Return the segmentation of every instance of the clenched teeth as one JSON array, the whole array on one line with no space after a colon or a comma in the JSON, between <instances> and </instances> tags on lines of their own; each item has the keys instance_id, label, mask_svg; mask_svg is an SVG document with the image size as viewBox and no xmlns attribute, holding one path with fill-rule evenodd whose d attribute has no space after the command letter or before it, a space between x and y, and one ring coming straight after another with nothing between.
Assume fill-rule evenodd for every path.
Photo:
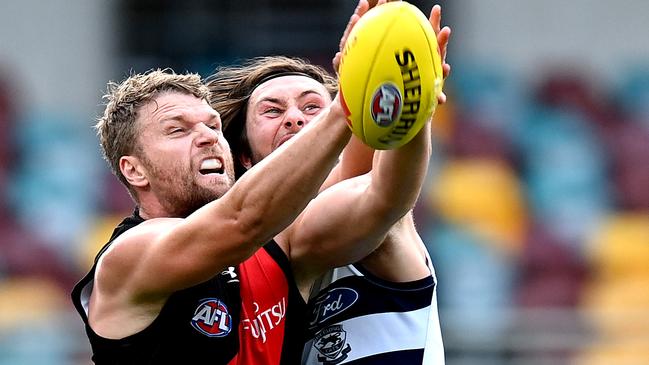
<instances>
[{"instance_id":1,"label":"clenched teeth","mask_svg":"<svg viewBox=\"0 0 649 365\"><path fill-rule=\"evenodd\" d=\"M222 163L219 159L207 159L202 162L200 168L202 170L215 170L223 168Z\"/></svg>"},{"instance_id":2,"label":"clenched teeth","mask_svg":"<svg viewBox=\"0 0 649 365\"><path fill-rule=\"evenodd\" d=\"M219 159L207 159L203 161L202 162L199 171L201 174L205 174L218 173L218 174L223 173L223 164L221 160Z\"/></svg>"}]
</instances>

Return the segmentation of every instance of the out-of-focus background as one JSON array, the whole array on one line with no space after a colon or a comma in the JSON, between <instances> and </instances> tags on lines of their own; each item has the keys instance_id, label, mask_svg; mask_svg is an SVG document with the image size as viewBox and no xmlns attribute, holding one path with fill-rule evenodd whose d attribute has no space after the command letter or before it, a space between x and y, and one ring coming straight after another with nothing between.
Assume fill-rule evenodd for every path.
<instances>
[{"instance_id":1,"label":"out-of-focus background","mask_svg":"<svg viewBox=\"0 0 649 365\"><path fill-rule=\"evenodd\" d=\"M435 123L435 152L429 181L416 212L418 224L436 266L439 283L439 304L448 364L649 364L649 25L649 2L644 0L500 1L443 0L443 22L454 28L448 59L454 68L445 88L450 102L438 108ZM0 364L33 365L89 364L89 346L68 295L71 287L82 275L118 220L131 211L132 203L101 158L92 126L101 109L106 82L155 67L170 67L179 72L190 70L206 76L218 65L235 63L246 57L274 54L300 56L327 67L355 2L351 0L295 1L122 0L108 1L64 0L5 0L0 9L0 301ZM414 1L427 14L434 3Z\"/></svg>"}]
</instances>

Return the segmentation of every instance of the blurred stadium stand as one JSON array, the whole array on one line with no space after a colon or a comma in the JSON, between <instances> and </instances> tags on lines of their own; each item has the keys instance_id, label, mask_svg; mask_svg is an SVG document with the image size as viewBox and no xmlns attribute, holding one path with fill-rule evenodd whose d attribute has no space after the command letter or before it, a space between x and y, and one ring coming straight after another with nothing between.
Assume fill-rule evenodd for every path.
<instances>
[{"instance_id":1,"label":"blurred stadium stand","mask_svg":"<svg viewBox=\"0 0 649 365\"><path fill-rule=\"evenodd\" d=\"M439 281L439 302L448 365L520 364L649 365L649 53L648 2L635 0L612 4L603 0L563 2L559 0L539 2L456 0L443 2L445 23L454 27L449 58L454 70L445 87L450 102L438 109L434 123L435 153L428 184L416 209L416 220L434 261ZM109 2L9 0L0 13L0 313L0 365L89 365L89 346L69 299L70 286L83 274L121 216L130 212L131 200L101 160L91 126L101 109L101 96L107 81L159 66L208 74L217 66L256 55L281 54L304 57L327 68L355 2L350 0L294 1L118 0ZM426 13L433 3L414 1Z\"/></svg>"}]
</instances>

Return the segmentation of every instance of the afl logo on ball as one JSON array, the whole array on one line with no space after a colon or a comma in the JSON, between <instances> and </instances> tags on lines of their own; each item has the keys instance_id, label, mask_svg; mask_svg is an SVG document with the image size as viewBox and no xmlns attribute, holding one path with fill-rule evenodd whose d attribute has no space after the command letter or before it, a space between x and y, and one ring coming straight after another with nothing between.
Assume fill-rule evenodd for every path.
<instances>
[{"instance_id":1,"label":"afl logo on ball","mask_svg":"<svg viewBox=\"0 0 649 365\"><path fill-rule=\"evenodd\" d=\"M371 112L373 121L381 127L388 127L395 121L399 119L403 105L403 99L399 89L394 83L387 82L380 85L374 93L372 100L372 105Z\"/></svg>"},{"instance_id":2,"label":"afl logo on ball","mask_svg":"<svg viewBox=\"0 0 649 365\"><path fill-rule=\"evenodd\" d=\"M232 328L232 318L228 311L227 306L217 298L207 298L200 302L195 312L191 322L192 326L201 333L210 337L223 337L228 335Z\"/></svg>"}]
</instances>

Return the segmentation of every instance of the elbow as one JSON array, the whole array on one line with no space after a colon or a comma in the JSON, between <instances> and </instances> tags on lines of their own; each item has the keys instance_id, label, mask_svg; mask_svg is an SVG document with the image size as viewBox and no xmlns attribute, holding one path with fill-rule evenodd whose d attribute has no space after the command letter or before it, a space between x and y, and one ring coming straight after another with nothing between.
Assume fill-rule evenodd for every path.
<instances>
[{"instance_id":1,"label":"elbow","mask_svg":"<svg viewBox=\"0 0 649 365\"><path fill-rule=\"evenodd\" d=\"M236 232L239 236L239 240L243 247L248 247L253 252L262 246L279 232L276 228L280 225L272 223L272 218L262 213L265 207L258 205L244 207L237 210L231 221L231 232Z\"/></svg>"},{"instance_id":2,"label":"elbow","mask_svg":"<svg viewBox=\"0 0 649 365\"><path fill-rule=\"evenodd\" d=\"M252 221L233 219L227 222L225 228L222 232L227 232L228 237L221 239L215 239L218 243L218 248L208 251L210 254L204 257L205 262L217 262L221 267L235 266L243 262L252 256L269 240L266 237L262 237L257 224Z\"/></svg>"},{"instance_id":3,"label":"elbow","mask_svg":"<svg viewBox=\"0 0 649 365\"><path fill-rule=\"evenodd\" d=\"M242 211L232 220L232 231L235 232L240 236L239 240L242 244L251 246L251 249L256 249L257 247L262 245L265 238L263 232L263 222L261 217L257 215Z\"/></svg>"}]
</instances>

